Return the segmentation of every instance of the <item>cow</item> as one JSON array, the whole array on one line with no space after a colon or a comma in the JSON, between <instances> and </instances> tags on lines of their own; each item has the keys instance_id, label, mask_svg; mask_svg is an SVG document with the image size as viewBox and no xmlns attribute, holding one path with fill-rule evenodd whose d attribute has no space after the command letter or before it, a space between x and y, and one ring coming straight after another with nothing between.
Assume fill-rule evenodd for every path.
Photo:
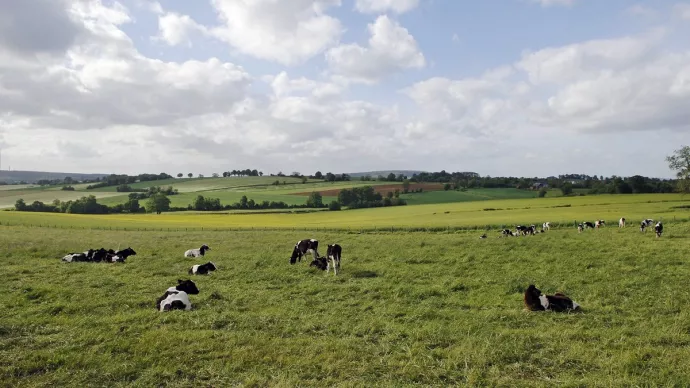
<instances>
[{"instance_id":1,"label":"cow","mask_svg":"<svg viewBox=\"0 0 690 388\"><path fill-rule=\"evenodd\" d=\"M541 229L546 230L550 230L550 222L545 222L544 224L543 222L543 228Z\"/></svg>"},{"instance_id":2,"label":"cow","mask_svg":"<svg viewBox=\"0 0 690 388\"><path fill-rule=\"evenodd\" d=\"M210 262L210 261L206 263L201 265L195 265L190 268L188 272L191 276L193 274L196 275L206 275L210 274L211 271L215 271L217 269L216 265L212 262Z\"/></svg>"},{"instance_id":3,"label":"cow","mask_svg":"<svg viewBox=\"0 0 690 388\"><path fill-rule=\"evenodd\" d=\"M324 271L328 268L328 261L326 257L318 257L320 258L316 258L310 263L310 267L312 266L316 267L321 270Z\"/></svg>"},{"instance_id":4,"label":"cow","mask_svg":"<svg viewBox=\"0 0 690 388\"><path fill-rule=\"evenodd\" d=\"M105 261L109 263L122 262L124 263L126 259L130 256L136 255L136 253L130 246L128 248L111 253L109 252L106 254Z\"/></svg>"},{"instance_id":5,"label":"cow","mask_svg":"<svg viewBox=\"0 0 690 388\"><path fill-rule=\"evenodd\" d=\"M478 238L482 239L486 239L487 238L487 234L485 233Z\"/></svg>"},{"instance_id":6,"label":"cow","mask_svg":"<svg viewBox=\"0 0 690 388\"><path fill-rule=\"evenodd\" d=\"M625 224L626 220L623 216L621 219L620 217L619 224L619 228L625 228Z\"/></svg>"},{"instance_id":7,"label":"cow","mask_svg":"<svg viewBox=\"0 0 690 388\"><path fill-rule=\"evenodd\" d=\"M645 232L647 228L652 226L654 222L652 219L646 219L642 221L640 225L640 230L641 232Z\"/></svg>"},{"instance_id":8,"label":"cow","mask_svg":"<svg viewBox=\"0 0 690 388\"><path fill-rule=\"evenodd\" d=\"M300 263L302 258L302 257L309 253L313 254L314 260L321 256L318 253L318 241L314 239L305 239L297 242L294 247L292 254L290 258L290 264L295 264L299 258Z\"/></svg>"},{"instance_id":9,"label":"cow","mask_svg":"<svg viewBox=\"0 0 690 388\"><path fill-rule=\"evenodd\" d=\"M582 233L582 232L584 228L583 224L581 223L577 225L578 233Z\"/></svg>"},{"instance_id":10,"label":"cow","mask_svg":"<svg viewBox=\"0 0 690 388\"><path fill-rule=\"evenodd\" d=\"M329 261L327 263L333 266L334 274L336 277L340 268L341 258L342 249L340 245L336 244L327 245L327 254L326 256ZM327 265L326 271L328 272L331 267Z\"/></svg>"},{"instance_id":11,"label":"cow","mask_svg":"<svg viewBox=\"0 0 690 388\"><path fill-rule=\"evenodd\" d=\"M511 231L512 230L507 229L503 229L501 233L502 233L503 236L515 236L516 234Z\"/></svg>"},{"instance_id":12,"label":"cow","mask_svg":"<svg viewBox=\"0 0 690 388\"><path fill-rule=\"evenodd\" d=\"M191 310L192 306L188 295L195 295L199 293L199 291L195 283L191 280L182 280L178 279L178 285L167 289L163 295L156 300L156 309L161 312L179 309L180 310Z\"/></svg>"},{"instance_id":13,"label":"cow","mask_svg":"<svg viewBox=\"0 0 690 388\"><path fill-rule=\"evenodd\" d=\"M561 293L557 293L553 295L543 295L542 292L533 285L529 285L524 295L524 303L527 309L531 311L550 311L561 312L569 310L576 310L581 307L575 302L568 297Z\"/></svg>"},{"instance_id":14,"label":"cow","mask_svg":"<svg viewBox=\"0 0 690 388\"><path fill-rule=\"evenodd\" d=\"M595 225L591 222L584 222L583 224L585 229L589 229L588 228L594 229L595 227Z\"/></svg>"},{"instance_id":15,"label":"cow","mask_svg":"<svg viewBox=\"0 0 690 388\"><path fill-rule=\"evenodd\" d=\"M211 250L209 246L205 244L204 244L198 249L190 249L186 251L185 250L184 257L197 257L204 256L206 251Z\"/></svg>"},{"instance_id":16,"label":"cow","mask_svg":"<svg viewBox=\"0 0 690 388\"><path fill-rule=\"evenodd\" d=\"M62 258L62 261L67 262L80 262L89 261L86 253L69 253Z\"/></svg>"},{"instance_id":17,"label":"cow","mask_svg":"<svg viewBox=\"0 0 690 388\"><path fill-rule=\"evenodd\" d=\"M657 238L661 237L663 230L663 225L661 221L659 221L655 226L655 230Z\"/></svg>"},{"instance_id":18,"label":"cow","mask_svg":"<svg viewBox=\"0 0 690 388\"><path fill-rule=\"evenodd\" d=\"M605 226L605 221L603 220L596 220L595 223L595 227L598 229L603 226Z\"/></svg>"},{"instance_id":19,"label":"cow","mask_svg":"<svg viewBox=\"0 0 690 388\"><path fill-rule=\"evenodd\" d=\"M527 229L527 227L522 225L517 225L516 228L516 232L518 235L523 234L525 234L525 232Z\"/></svg>"}]
</instances>

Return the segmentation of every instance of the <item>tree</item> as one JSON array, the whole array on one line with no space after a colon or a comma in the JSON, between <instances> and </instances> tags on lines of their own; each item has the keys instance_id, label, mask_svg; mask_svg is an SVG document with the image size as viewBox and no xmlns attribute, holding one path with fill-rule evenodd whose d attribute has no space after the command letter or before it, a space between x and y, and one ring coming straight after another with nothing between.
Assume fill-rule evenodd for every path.
<instances>
[{"instance_id":1,"label":"tree","mask_svg":"<svg viewBox=\"0 0 690 388\"><path fill-rule=\"evenodd\" d=\"M158 193L151 196L147 201L145 205L145 208L147 212L151 213L155 212L157 214L161 214L161 212L168 211L170 208L170 200L164 193Z\"/></svg>"},{"instance_id":2,"label":"tree","mask_svg":"<svg viewBox=\"0 0 690 388\"><path fill-rule=\"evenodd\" d=\"M389 173L386 179L388 181L396 181L396 175L393 173Z\"/></svg>"},{"instance_id":3,"label":"tree","mask_svg":"<svg viewBox=\"0 0 690 388\"><path fill-rule=\"evenodd\" d=\"M177 176L178 178L182 178L183 177L183 173L178 173Z\"/></svg>"},{"instance_id":4,"label":"tree","mask_svg":"<svg viewBox=\"0 0 690 388\"><path fill-rule=\"evenodd\" d=\"M451 188L451 184L447 183L443 186L444 191L449 191Z\"/></svg>"},{"instance_id":5,"label":"tree","mask_svg":"<svg viewBox=\"0 0 690 388\"><path fill-rule=\"evenodd\" d=\"M690 146L683 146L679 149L674 151L674 155L666 157L670 169L676 172L677 182L677 190L684 194L690 193Z\"/></svg>"},{"instance_id":6,"label":"tree","mask_svg":"<svg viewBox=\"0 0 690 388\"><path fill-rule=\"evenodd\" d=\"M24 200L20 198L20 199L17 200L15 204L15 210L19 211L23 211L26 210L27 206Z\"/></svg>"},{"instance_id":7,"label":"tree","mask_svg":"<svg viewBox=\"0 0 690 388\"><path fill-rule=\"evenodd\" d=\"M337 211L341 210L341 206L339 202L335 201L333 201L329 204L328 209L331 211Z\"/></svg>"},{"instance_id":8,"label":"tree","mask_svg":"<svg viewBox=\"0 0 690 388\"><path fill-rule=\"evenodd\" d=\"M319 208L323 207L322 196L319 192L312 192L306 202L307 207L315 208Z\"/></svg>"},{"instance_id":9,"label":"tree","mask_svg":"<svg viewBox=\"0 0 690 388\"><path fill-rule=\"evenodd\" d=\"M564 196L571 195L573 192L573 186L571 182L565 182L562 187L561 190Z\"/></svg>"},{"instance_id":10,"label":"tree","mask_svg":"<svg viewBox=\"0 0 690 388\"><path fill-rule=\"evenodd\" d=\"M546 196L547 192L546 188L542 187L539 191L538 196L540 198L542 198Z\"/></svg>"},{"instance_id":11,"label":"tree","mask_svg":"<svg viewBox=\"0 0 690 388\"><path fill-rule=\"evenodd\" d=\"M218 178L219 176L219 174L217 173L213 173L212 176L214 178Z\"/></svg>"},{"instance_id":12,"label":"tree","mask_svg":"<svg viewBox=\"0 0 690 388\"><path fill-rule=\"evenodd\" d=\"M241 198L240 203L240 207L244 209L246 209L248 206L248 199L246 195L243 195Z\"/></svg>"},{"instance_id":13,"label":"tree","mask_svg":"<svg viewBox=\"0 0 690 388\"><path fill-rule=\"evenodd\" d=\"M188 178L192 178L193 176L193 174L191 173L189 173L187 174Z\"/></svg>"},{"instance_id":14,"label":"tree","mask_svg":"<svg viewBox=\"0 0 690 388\"><path fill-rule=\"evenodd\" d=\"M317 179L321 179L323 178L323 174L319 171L318 171L314 174L314 178Z\"/></svg>"},{"instance_id":15,"label":"tree","mask_svg":"<svg viewBox=\"0 0 690 388\"><path fill-rule=\"evenodd\" d=\"M130 213L135 213L139 212L140 208L139 200L135 199L129 199L124 205L124 210L125 210Z\"/></svg>"}]
</instances>

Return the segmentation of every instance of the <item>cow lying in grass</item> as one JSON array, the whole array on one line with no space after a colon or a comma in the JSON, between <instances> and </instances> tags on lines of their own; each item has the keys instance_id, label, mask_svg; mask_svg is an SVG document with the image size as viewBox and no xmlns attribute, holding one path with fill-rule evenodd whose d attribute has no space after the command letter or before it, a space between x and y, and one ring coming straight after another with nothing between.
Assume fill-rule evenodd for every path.
<instances>
[{"instance_id":1,"label":"cow lying in grass","mask_svg":"<svg viewBox=\"0 0 690 388\"><path fill-rule=\"evenodd\" d=\"M527 308L532 311L552 311L561 312L569 310L575 310L581 307L569 298L561 293L557 293L553 295L543 295L542 292L533 285L529 285L524 295L524 303Z\"/></svg>"},{"instance_id":2,"label":"cow lying in grass","mask_svg":"<svg viewBox=\"0 0 690 388\"><path fill-rule=\"evenodd\" d=\"M161 312L175 310L191 310L192 306L188 295L195 295L199 293L199 291L195 283L191 280L178 280L178 286L168 288L164 294L156 300L156 309Z\"/></svg>"},{"instance_id":3,"label":"cow lying in grass","mask_svg":"<svg viewBox=\"0 0 690 388\"><path fill-rule=\"evenodd\" d=\"M196 275L206 275L210 274L211 271L215 271L217 268L214 263L210 261L206 263L201 265L195 265L190 268L188 272L191 276L193 274Z\"/></svg>"},{"instance_id":4,"label":"cow lying in grass","mask_svg":"<svg viewBox=\"0 0 690 388\"><path fill-rule=\"evenodd\" d=\"M204 256L206 252L206 251L211 250L209 246L205 244L204 244L198 249L190 249L186 251L185 250L184 257L197 257Z\"/></svg>"},{"instance_id":5,"label":"cow lying in grass","mask_svg":"<svg viewBox=\"0 0 690 388\"><path fill-rule=\"evenodd\" d=\"M331 267L333 267L334 275L337 275L340 268L342 248L337 244L327 245L327 256L314 258L310 265L326 271L329 272Z\"/></svg>"},{"instance_id":6,"label":"cow lying in grass","mask_svg":"<svg viewBox=\"0 0 690 388\"><path fill-rule=\"evenodd\" d=\"M70 262L104 262L108 263L123 262L130 256L136 255L136 252L130 247L116 252L111 249L105 250L107 249L101 248L96 250L90 249L87 251L80 253L71 253L63 257L61 261Z\"/></svg>"}]
</instances>

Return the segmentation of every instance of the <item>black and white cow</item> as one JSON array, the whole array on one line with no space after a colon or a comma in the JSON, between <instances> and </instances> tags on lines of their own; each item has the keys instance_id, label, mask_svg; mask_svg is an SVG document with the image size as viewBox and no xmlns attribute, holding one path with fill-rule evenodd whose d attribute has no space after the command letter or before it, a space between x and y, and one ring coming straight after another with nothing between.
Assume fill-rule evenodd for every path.
<instances>
[{"instance_id":1,"label":"black and white cow","mask_svg":"<svg viewBox=\"0 0 690 388\"><path fill-rule=\"evenodd\" d=\"M521 225L517 225L516 228L516 232L519 236L521 234L525 234L526 231L528 227Z\"/></svg>"},{"instance_id":2,"label":"black and white cow","mask_svg":"<svg viewBox=\"0 0 690 388\"><path fill-rule=\"evenodd\" d=\"M620 217L619 224L619 228L625 228L625 224L626 220L623 216L621 219Z\"/></svg>"},{"instance_id":3,"label":"black and white cow","mask_svg":"<svg viewBox=\"0 0 690 388\"><path fill-rule=\"evenodd\" d=\"M581 223L577 225L578 233L582 233L582 232L584 229L584 225Z\"/></svg>"},{"instance_id":4,"label":"black and white cow","mask_svg":"<svg viewBox=\"0 0 690 388\"><path fill-rule=\"evenodd\" d=\"M595 227L598 229L603 226L605 226L605 221L603 220L596 220L595 223Z\"/></svg>"},{"instance_id":5,"label":"black and white cow","mask_svg":"<svg viewBox=\"0 0 690 388\"><path fill-rule=\"evenodd\" d=\"M557 293L553 295L543 295L542 292L533 285L529 285L524 295L524 303L527 308L532 311L554 311L559 312L578 309L580 306L568 297L561 293Z\"/></svg>"},{"instance_id":6,"label":"black and white cow","mask_svg":"<svg viewBox=\"0 0 690 388\"><path fill-rule=\"evenodd\" d=\"M185 250L184 257L197 257L204 256L206 251L211 250L209 246L205 244L204 244L198 249L190 249L186 251Z\"/></svg>"},{"instance_id":7,"label":"black and white cow","mask_svg":"<svg viewBox=\"0 0 690 388\"><path fill-rule=\"evenodd\" d=\"M312 266L316 267L321 270L324 271L328 268L328 259L325 257L318 257L320 258L316 258L310 263L310 267Z\"/></svg>"},{"instance_id":8,"label":"black and white cow","mask_svg":"<svg viewBox=\"0 0 690 388\"><path fill-rule=\"evenodd\" d=\"M515 236L516 234L511 231L512 230L507 229L503 229L501 233L502 233L503 236Z\"/></svg>"},{"instance_id":9,"label":"black and white cow","mask_svg":"<svg viewBox=\"0 0 690 388\"><path fill-rule=\"evenodd\" d=\"M161 312L179 309L180 310L191 310L192 306L188 295L195 295L199 293L199 291L195 283L191 280L178 280L178 286L168 288L164 294L156 300L156 309Z\"/></svg>"},{"instance_id":10,"label":"black and white cow","mask_svg":"<svg viewBox=\"0 0 690 388\"><path fill-rule=\"evenodd\" d=\"M478 238L482 239L487 239L488 237L486 233L485 233Z\"/></svg>"},{"instance_id":11,"label":"black and white cow","mask_svg":"<svg viewBox=\"0 0 690 388\"><path fill-rule=\"evenodd\" d=\"M583 225L584 225L584 229L594 229L595 227L595 225L591 222L584 222Z\"/></svg>"},{"instance_id":12,"label":"black and white cow","mask_svg":"<svg viewBox=\"0 0 690 388\"><path fill-rule=\"evenodd\" d=\"M334 273L337 276L341 263L341 259L342 249L340 245L336 244L327 245L327 256L326 256L329 261L330 266L327 266L326 272L328 272L331 265L333 267Z\"/></svg>"},{"instance_id":13,"label":"black and white cow","mask_svg":"<svg viewBox=\"0 0 690 388\"><path fill-rule=\"evenodd\" d=\"M62 258L62 261L67 262L82 262L89 261L88 256L86 253L69 253Z\"/></svg>"},{"instance_id":14,"label":"black and white cow","mask_svg":"<svg viewBox=\"0 0 690 388\"><path fill-rule=\"evenodd\" d=\"M550 226L551 226L550 222L546 222L544 223L543 224L543 228L541 229L546 230L550 230Z\"/></svg>"},{"instance_id":15,"label":"black and white cow","mask_svg":"<svg viewBox=\"0 0 690 388\"><path fill-rule=\"evenodd\" d=\"M193 274L206 275L210 274L211 271L215 271L217 269L216 265L212 262L211 263L210 261L206 263L201 265L195 265L190 268L188 272L190 275Z\"/></svg>"},{"instance_id":16,"label":"black and white cow","mask_svg":"<svg viewBox=\"0 0 690 388\"><path fill-rule=\"evenodd\" d=\"M661 221L659 221L655 226L655 231L657 238L661 237L663 230L663 225Z\"/></svg>"},{"instance_id":17,"label":"black and white cow","mask_svg":"<svg viewBox=\"0 0 690 388\"><path fill-rule=\"evenodd\" d=\"M645 232L646 230L646 228L651 227L654 223L655 222L651 219L646 219L642 221L640 225L640 230L641 232Z\"/></svg>"},{"instance_id":18,"label":"black and white cow","mask_svg":"<svg viewBox=\"0 0 690 388\"><path fill-rule=\"evenodd\" d=\"M107 254L104 260L109 263L121 262L124 263L126 259L130 256L136 255L136 253L130 246L128 248L114 252L110 253L110 250Z\"/></svg>"},{"instance_id":19,"label":"black and white cow","mask_svg":"<svg viewBox=\"0 0 690 388\"><path fill-rule=\"evenodd\" d=\"M298 260L301 262L302 257L309 253L313 254L314 260L321 256L318 253L318 241L314 239L305 239L297 242L294 247L292 254L290 258L290 263L295 264Z\"/></svg>"}]
</instances>

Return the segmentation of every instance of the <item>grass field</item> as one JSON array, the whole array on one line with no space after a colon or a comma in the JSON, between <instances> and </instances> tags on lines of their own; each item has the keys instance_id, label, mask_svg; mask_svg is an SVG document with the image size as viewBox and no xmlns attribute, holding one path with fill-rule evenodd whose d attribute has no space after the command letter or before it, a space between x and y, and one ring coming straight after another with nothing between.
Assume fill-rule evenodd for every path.
<instances>
[{"instance_id":1,"label":"grass field","mask_svg":"<svg viewBox=\"0 0 690 388\"><path fill-rule=\"evenodd\" d=\"M606 228L581 234L565 228L530 237L477 239L477 232L445 233L222 232L153 232L85 231L0 226L0 236L3 307L0 311L0 374L3 386L319 386L450 386L454 385L531 387L690 386L690 291L686 285L690 272L690 223L668 224L662 239L631 229ZM194 311L159 313L153 307L156 298L179 278L186 279L189 266L202 261L182 258L184 250L205 243L213 247L208 256L220 269L209 277L194 277L201 294L191 296ZM323 244L337 242L343 246L342 272L337 278L309 268L306 261L290 267L288 257L295 240L316 237ZM523 310L522 293L531 282L550 294L561 290L583 306L581 313L534 313ZM139 253L124 264L60 263L63 253L101 247L132 247Z\"/></svg>"},{"instance_id":2,"label":"grass field","mask_svg":"<svg viewBox=\"0 0 690 388\"><path fill-rule=\"evenodd\" d=\"M0 223L20 225L53 225L66 227L135 228L297 228L379 228L404 227L408 228L486 226L498 227L502 225L554 223L571 223L577 221L604 219L615 226L621 216L633 224L645 218L661 219L666 221L690 219L690 209L681 207L690 205L690 199L676 194L651 194L647 195L610 195L482 201L352 210L337 212L321 212L314 214L260 214L164 213L160 215L81 215L0 211Z\"/></svg>"},{"instance_id":3,"label":"grass field","mask_svg":"<svg viewBox=\"0 0 690 388\"><path fill-rule=\"evenodd\" d=\"M453 190L403 194L401 198L405 199L409 205L446 203L480 201L502 199L512 199L533 198L537 197L537 192L514 189L471 189L466 191L457 191Z\"/></svg>"}]
</instances>

